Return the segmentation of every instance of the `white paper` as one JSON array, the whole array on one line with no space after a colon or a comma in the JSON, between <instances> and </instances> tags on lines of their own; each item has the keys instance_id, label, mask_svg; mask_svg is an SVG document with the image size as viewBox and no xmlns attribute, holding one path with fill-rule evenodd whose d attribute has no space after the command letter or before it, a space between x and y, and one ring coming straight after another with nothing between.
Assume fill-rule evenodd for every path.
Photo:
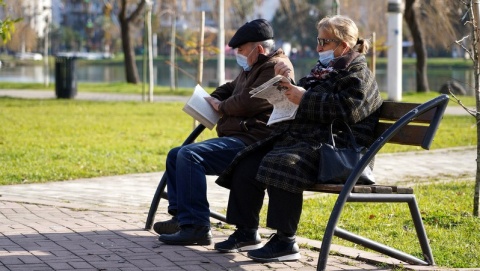
<instances>
[{"instance_id":1,"label":"white paper","mask_svg":"<svg viewBox=\"0 0 480 271\"><path fill-rule=\"evenodd\" d=\"M283 79L283 78L287 79L281 75L277 75L265 83L249 92L253 97L266 99L274 108L270 117L266 125L270 125L274 123L295 118L298 109L298 105L290 102L284 93L286 91L279 88L276 83Z\"/></svg>"},{"instance_id":2,"label":"white paper","mask_svg":"<svg viewBox=\"0 0 480 271\"><path fill-rule=\"evenodd\" d=\"M183 111L187 113L206 127L211 130L216 124L220 118L220 114L214 110L210 103L203 98L211 96L198 84L195 88L193 93L183 108Z\"/></svg>"}]
</instances>

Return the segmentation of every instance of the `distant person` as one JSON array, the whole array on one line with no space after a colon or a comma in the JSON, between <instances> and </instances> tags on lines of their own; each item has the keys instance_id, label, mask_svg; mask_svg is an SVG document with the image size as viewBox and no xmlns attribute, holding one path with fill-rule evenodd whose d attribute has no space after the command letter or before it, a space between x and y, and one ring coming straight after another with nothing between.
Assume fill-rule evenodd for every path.
<instances>
[{"instance_id":1,"label":"distant person","mask_svg":"<svg viewBox=\"0 0 480 271\"><path fill-rule=\"evenodd\" d=\"M219 185L230 188L230 193L227 214L227 223L236 225L236 231L225 241L215 244L215 249L221 252L236 252L257 242L256 236L259 224L259 215L267 189L269 197L267 220L267 226L277 230L262 248L251 250L247 254L251 259L262 262L298 260L300 256L295 237L302 209L303 191L315 184L318 173L319 158L317 152L322 143L329 142L329 127L334 119L340 119L348 123L352 130L357 143L362 146L370 146L374 140L374 129L378 121L378 111L382 102L375 78L367 66L365 55L368 49L368 41L359 37L358 28L352 20L342 15L323 18L317 25L317 51L320 59L308 75L299 80L298 86L286 80L279 85L288 89L284 93L290 101L299 105L295 119L281 122L275 125L275 129L270 137L249 146L238 154L230 166L216 179ZM289 62L280 62L275 67L276 74L292 77ZM348 135L335 130L337 143L348 142Z\"/></svg>"},{"instance_id":2,"label":"distant person","mask_svg":"<svg viewBox=\"0 0 480 271\"><path fill-rule=\"evenodd\" d=\"M236 49L236 56L237 62L243 69L236 79L217 88L208 100L214 109L223 115L216 126L218 138L174 148L168 154L166 162L167 188L169 202L168 211L174 217L167 221L154 223L154 231L160 234L159 240L167 244L176 245L206 245L211 244L210 215L207 193L206 175L219 175L230 163L237 153L249 145L268 136L272 129L266 125L272 110L272 106L267 100L258 98L251 98L249 92L275 76L274 65L280 61L293 70L293 66L281 49L275 51L273 30L270 24L265 19L259 19L247 23L240 27L227 45Z\"/></svg>"}]
</instances>

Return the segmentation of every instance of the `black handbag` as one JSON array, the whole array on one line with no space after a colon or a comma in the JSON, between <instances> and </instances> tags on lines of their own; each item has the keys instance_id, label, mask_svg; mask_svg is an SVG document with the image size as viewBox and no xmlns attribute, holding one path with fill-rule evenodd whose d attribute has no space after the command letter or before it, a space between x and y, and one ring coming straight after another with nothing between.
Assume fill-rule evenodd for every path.
<instances>
[{"instance_id":1,"label":"black handbag","mask_svg":"<svg viewBox=\"0 0 480 271\"><path fill-rule=\"evenodd\" d=\"M319 158L319 170L317 179L317 183L324 184L344 184L358 162L367 150L365 147L357 145L353 133L347 123L339 119L336 119L331 122L329 133L329 143L323 143L318 150ZM349 146L341 147L336 146L333 133L333 127L335 122L341 123L346 128L341 130L346 132L349 138ZM367 165L356 184L374 184L375 180L372 169Z\"/></svg>"}]
</instances>

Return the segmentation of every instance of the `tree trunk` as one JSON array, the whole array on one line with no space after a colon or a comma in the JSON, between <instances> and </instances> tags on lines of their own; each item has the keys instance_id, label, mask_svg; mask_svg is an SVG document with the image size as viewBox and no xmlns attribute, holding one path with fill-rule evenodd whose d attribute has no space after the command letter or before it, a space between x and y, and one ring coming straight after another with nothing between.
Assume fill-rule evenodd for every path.
<instances>
[{"instance_id":1,"label":"tree trunk","mask_svg":"<svg viewBox=\"0 0 480 271\"><path fill-rule=\"evenodd\" d=\"M127 17L127 10L131 10L127 8L127 0L121 0L121 7L120 11L118 15L119 20L121 29L122 45L124 56L125 74L127 83L131 83L136 84L140 82L138 71L135 60L135 54L133 49L131 37L130 32L130 26L140 14L145 4L145 0L140 0L140 1L134 11Z\"/></svg>"},{"instance_id":2,"label":"tree trunk","mask_svg":"<svg viewBox=\"0 0 480 271\"><path fill-rule=\"evenodd\" d=\"M413 40L414 50L416 54L417 59L416 64L416 74L417 92L428 92L429 88L427 74L427 55L422 32L419 24L417 20L418 15L415 11L414 5L416 0L406 0L405 5L404 17L407 24L411 33Z\"/></svg>"},{"instance_id":3,"label":"tree trunk","mask_svg":"<svg viewBox=\"0 0 480 271\"><path fill-rule=\"evenodd\" d=\"M480 46L479 39L480 41L480 31L479 27L480 23L480 7L478 2L470 1L470 5L472 8L471 14L473 18L474 22L472 29L472 33L473 39L472 44L472 48L474 59L474 65L475 87L476 108L477 112L480 112L480 64L479 60ZM477 157L476 161L477 165L474 193L473 212L473 216L480 217L480 212L479 208L480 200L480 125L479 127L480 119L480 115L476 113L477 133Z\"/></svg>"},{"instance_id":4,"label":"tree trunk","mask_svg":"<svg viewBox=\"0 0 480 271\"><path fill-rule=\"evenodd\" d=\"M129 83L136 84L140 82L138 71L135 60L135 56L131 40L128 21L120 20L121 30L122 42L122 46L124 54L125 77L128 84Z\"/></svg>"}]
</instances>

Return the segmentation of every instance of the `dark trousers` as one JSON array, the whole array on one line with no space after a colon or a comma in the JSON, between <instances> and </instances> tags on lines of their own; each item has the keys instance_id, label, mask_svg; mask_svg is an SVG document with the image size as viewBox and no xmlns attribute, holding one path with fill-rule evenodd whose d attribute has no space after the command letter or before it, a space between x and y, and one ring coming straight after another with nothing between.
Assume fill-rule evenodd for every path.
<instances>
[{"instance_id":1,"label":"dark trousers","mask_svg":"<svg viewBox=\"0 0 480 271\"><path fill-rule=\"evenodd\" d=\"M269 196L267 218L267 227L271 228L283 233L290 234L295 234L297 229L302 209L303 198L303 194L299 193L292 193L288 191L261 183L255 179L261 161L265 155L270 149L266 148L250 155L238 163L233 172L232 177L232 184L230 192L227 213L227 223L236 225L237 227L258 228L259 222L259 214L262 207L266 189Z\"/></svg>"}]
</instances>

